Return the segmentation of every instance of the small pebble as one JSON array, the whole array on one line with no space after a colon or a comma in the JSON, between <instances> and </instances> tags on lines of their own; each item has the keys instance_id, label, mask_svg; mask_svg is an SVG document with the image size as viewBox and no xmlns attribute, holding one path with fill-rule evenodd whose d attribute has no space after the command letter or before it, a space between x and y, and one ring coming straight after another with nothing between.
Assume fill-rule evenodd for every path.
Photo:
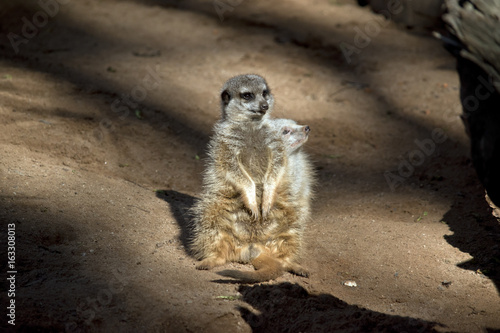
<instances>
[{"instance_id":1,"label":"small pebble","mask_svg":"<svg viewBox=\"0 0 500 333\"><path fill-rule=\"evenodd\" d=\"M447 280L441 282L442 286L444 286L448 288L452 283L451 281L445 281Z\"/></svg>"},{"instance_id":2,"label":"small pebble","mask_svg":"<svg viewBox=\"0 0 500 333\"><path fill-rule=\"evenodd\" d=\"M347 280L349 281L344 281L342 284L349 287L357 287L357 283L354 281L353 281Z\"/></svg>"}]
</instances>

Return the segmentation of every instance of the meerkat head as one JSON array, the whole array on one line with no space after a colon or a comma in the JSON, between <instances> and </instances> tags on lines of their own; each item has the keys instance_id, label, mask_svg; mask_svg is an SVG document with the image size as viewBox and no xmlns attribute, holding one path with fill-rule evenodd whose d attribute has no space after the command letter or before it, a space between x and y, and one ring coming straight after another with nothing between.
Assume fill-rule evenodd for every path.
<instances>
[{"instance_id":1,"label":"meerkat head","mask_svg":"<svg viewBox=\"0 0 500 333\"><path fill-rule=\"evenodd\" d=\"M246 121L253 120L257 121L268 118L273 109L274 99L264 78L258 75L249 75L241 75L231 78L224 84L221 95L222 118L225 120L237 121Z\"/></svg>"},{"instance_id":2,"label":"meerkat head","mask_svg":"<svg viewBox=\"0 0 500 333\"><path fill-rule=\"evenodd\" d=\"M290 119L273 119L269 121L274 131L281 137L285 145L287 153L291 154L296 151L308 140L308 136L311 128L307 125L302 126L297 124L296 122Z\"/></svg>"}]
</instances>

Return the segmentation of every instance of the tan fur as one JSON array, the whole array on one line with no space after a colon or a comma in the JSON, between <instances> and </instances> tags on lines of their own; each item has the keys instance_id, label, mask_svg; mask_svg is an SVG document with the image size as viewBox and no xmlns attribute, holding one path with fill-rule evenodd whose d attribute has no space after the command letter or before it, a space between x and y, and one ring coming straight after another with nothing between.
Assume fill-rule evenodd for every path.
<instances>
[{"instance_id":1,"label":"tan fur","mask_svg":"<svg viewBox=\"0 0 500 333\"><path fill-rule=\"evenodd\" d=\"M262 94L263 90L270 91L263 78L256 76L240 76L230 80L224 86L222 96L222 119L215 125L214 134L209 145L209 157L204 178L204 190L200 199L192 209L194 220L194 235L191 245L192 252L201 262L197 265L197 269L211 269L231 261L254 264L256 272L222 271L222 275L234 277L244 282L264 281L278 277L286 270L302 275L308 275L307 271L296 262L300 251L303 230L309 215L309 201L312 176L310 165L302 153L295 151L291 155L288 143L277 129L279 122L269 119L268 115L272 110L273 101L271 93ZM266 103L270 106L266 114L259 117L253 112L247 112L244 108L253 109L259 103ZM241 100L241 91L250 91L256 95L260 93L251 104ZM288 166L289 161L302 163L300 166ZM304 173L296 174L297 170L302 168ZM296 190L299 185L306 188ZM296 153L302 157L297 160ZM303 189L307 195L302 195Z\"/></svg>"},{"instance_id":2,"label":"tan fur","mask_svg":"<svg viewBox=\"0 0 500 333\"><path fill-rule=\"evenodd\" d=\"M248 271L228 270L224 270L217 273L222 276L231 277L236 279L244 283L254 283L274 279L282 275L284 271L283 263L272 255L264 248L251 262L255 269L256 270L252 272Z\"/></svg>"}]
</instances>

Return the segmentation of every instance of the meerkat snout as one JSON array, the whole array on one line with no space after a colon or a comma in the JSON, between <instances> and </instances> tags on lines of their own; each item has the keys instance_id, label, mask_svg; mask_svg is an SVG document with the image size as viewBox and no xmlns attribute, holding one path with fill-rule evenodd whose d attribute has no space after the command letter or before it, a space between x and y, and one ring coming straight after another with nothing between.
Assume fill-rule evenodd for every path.
<instances>
[{"instance_id":1,"label":"meerkat snout","mask_svg":"<svg viewBox=\"0 0 500 333\"><path fill-rule=\"evenodd\" d=\"M307 135L310 131L310 127L307 125L306 124L304 131L305 129L305 131Z\"/></svg>"}]
</instances>

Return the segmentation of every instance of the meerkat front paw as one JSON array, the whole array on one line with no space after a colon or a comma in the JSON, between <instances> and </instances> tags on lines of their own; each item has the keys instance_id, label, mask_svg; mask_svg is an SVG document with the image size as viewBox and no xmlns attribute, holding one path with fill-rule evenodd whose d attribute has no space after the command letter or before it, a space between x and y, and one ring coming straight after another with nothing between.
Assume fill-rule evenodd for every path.
<instances>
[{"instance_id":1,"label":"meerkat front paw","mask_svg":"<svg viewBox=\"0 0 500 333\"><path fill-rule=\"evenodd\" d=\"M264 219L267 218L268 215L274 203L273 200L269 199L270 198L263 197L262 208L262 216Z\"/></svg>"},{"instance_id":2,"label":"meerkat front paw","mask_svg":"<svg viewBox=\"0 0 500 333\"><path fill-rule=\"evenodd\" d=\"M256 220L258 219L260 215L258 206L256 200L254 202L250 202L247 204L247 208L248 208L251 214L253 219Z\"/></svg>"},{"instance_id":3,"label":"meerkat front paw","mask_svg":"<svg viewBox=\"0 0 500 333\"><path fill-rule=\"evenodd\" d=\"M244 192L244 200L245 206L250 210L251 214L254 219L258 219L260 215L256 197L256 192L254 183L253 186L249 186Z\"/></svg>"},{"instance_id":4,"label":"meerkat front paw","mask_svg":"<svg viewBox=\"0 0 500 333\"><path fill-rule=\"evenodd\" d=\"M262 202L262 214L263 218L266 218L271 210L274 204L275 195L274 191L274 187L269 187L265 186L264 188Z\"/></svg>"}]
</instances>

